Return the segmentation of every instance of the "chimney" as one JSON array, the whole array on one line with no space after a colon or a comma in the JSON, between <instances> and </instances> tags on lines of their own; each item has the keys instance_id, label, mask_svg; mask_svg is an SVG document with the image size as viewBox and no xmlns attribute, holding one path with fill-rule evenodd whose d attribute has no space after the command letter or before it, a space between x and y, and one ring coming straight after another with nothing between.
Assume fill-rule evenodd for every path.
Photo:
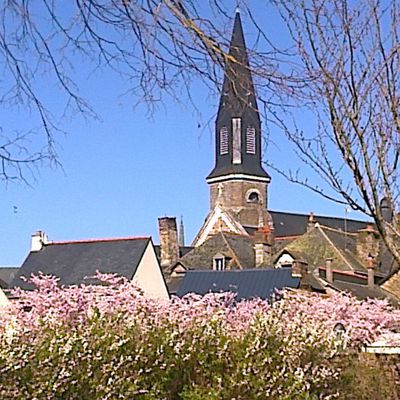
<instances>
[{"instance_id":1,"label":"chimney","mask_svg":"<svg viewBox=\"0 0 400 400\"><path fill-rule=\"evenodd\" d=\"M164 267L168 267L172 265L179 257L179 251L177 230L176 217L163 217L158 219L159 227L160 250L161 266Z\"/></svg>"},{"instance_id":2,"label":"chimney","mask_svg":"<svg viewBox=\"0 0 400 400\"><path fill-rule=\"evenodd\" d=\"M313 212L310 212L308 220L307 225L306 231L309 232L315 227L315 223L316 223L315 217Z\"/></svg>"},{"instance_id":3,"label":"chimney","mask_svg":"<svg viewBox=\"0 0 400 400\"><path fill-rule=\"evenodd\" d=\"M327 258L326 261L326 278L327 282L332 283L333 283L333 276L332 263L333 259L331 258Z\"/></svg>"},{"instance_id":4,"label":"chimney","mask_svg":"<svg viewBox=\"0 0 400 400\"><path fill-rule=\"evenodd\" d=\"M298 260L294 260L292 266L292 277L296 277L303 278L307 275L308 271L308 265L307 261L300 259L296 259Z\"/></svg>"},{"instance_id":5,"label":"chimney","mask_svg":"<svg viewBox=\"0 0 400 400\"><path fill-rule=\"evenodd\" d=\"M370 256L368 260L367 268L368 270L368 288L374 288L375 283L374 280L374 261L372 256Z\"/></svg>"},{"instance_id":6,"label":"chimney","mask_svg":"<svg viewBox=\"0 0 400 400\"><path fill-rule=\"evenodd\" d=\"M45 232L40 230L38 230L32 235L31 240L31 252L36 252L40 251L43 247L45 245L49 243L48 238Z\"/></svg>"},{"instance_id":7,"label":"chimney","mask_svg":"<svg viewBox=\"0 0 400 400\"><path fill-rule=\"evenodd\" d=\"M256 267L265 266L271 263L272 248L273 240L273 233L269 227L259 227L254 236L255 263Z\"/></svg>"},{"instance_id":8,"label":"chimney","mask_svg":"<svg viewBox=\"0 0 400 400\"><path fill-rule=\"evenodd\" d=\"M372 224L368 224L366 228L362 229L357 232L356 248L357 256L363 264L368 266L371 257L378 260L380 251L380 240L379 233L377 232Z\"/></svg>"}]
</instances>

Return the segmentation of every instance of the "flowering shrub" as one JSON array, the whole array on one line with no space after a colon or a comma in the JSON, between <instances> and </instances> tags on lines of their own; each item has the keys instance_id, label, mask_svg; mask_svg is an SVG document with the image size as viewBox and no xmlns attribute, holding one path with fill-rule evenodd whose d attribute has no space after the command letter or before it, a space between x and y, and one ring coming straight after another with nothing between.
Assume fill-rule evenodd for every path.
<instances>
[{"instance_id":1,"label":"flowering shrub","mask_svg":"<svg viewBox=\"0 0 400 400\"><path fill-rule=\"evenodd\" d=\"M340 397L347 388L343 380L343 366L337 353L331 328L339 321L346 327L349 347L356 347L366 340L374 340L375 335L388 331L400 314L381 301L361 302L349 296L339 295L327 298L307 293L283 294L282 299L271 305L264 301L256 300L235 303L232 294L209 295L202 297L193 295L165 302L147 299L126 279L110 275L99 275L103 285L86 285L61 288L54 277L37 276L30 279L38 288L31 292L15 291L19 298L0 318L0 399L136 399L140 400L179 399L185 400L216 399L316 399Z\"/></svg>"}]
</instances>

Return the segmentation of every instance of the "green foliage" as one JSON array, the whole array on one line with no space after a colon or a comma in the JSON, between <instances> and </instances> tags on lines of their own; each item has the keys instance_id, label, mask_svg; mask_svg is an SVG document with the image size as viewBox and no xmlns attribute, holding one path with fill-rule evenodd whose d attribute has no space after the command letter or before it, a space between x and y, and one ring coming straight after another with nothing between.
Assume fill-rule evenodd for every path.
<instances>
[{"instance_id":1,"label":"green foliage","mask_svg":"<svg viewBox=\"0 0 400 400\"><path fill-rule=\"evenodd\" d=\"M295 324L285 333L276 326L274 318L257 317L243 334L235 335L226 331L223 319L215 318L203 324L193 323L180 332L175 323L167 320L158 322L145 329L122 314L117 316L94 316L85 322L74 327L62 325L41 327L33 340L28 333L9 339L3 338L0 354L0 369L1 373L0 394L2 399L28 399L32 398L71 399L103 399L132 398L140 400L177 399L187 400L214 399L238 399L249 400L262 398L277 399L311 399L323 392L327 394L332 391L333 386L328 390L322 386L335 377L326 357L331 343L308 331L308 339L299 324ZM320 371L329 371L325 379ZM298 346L299 339L306 341Z\"/></svg>"},{"instance_id":2,"label":"green foliage","mask_svg":"<svg viewBox=\"0 0 400 400\"><path fill-rule=\"evenodd\" d=\"M385 303L377 301L360 302L348 296L339 295L328 298L299 292L284 294L281 300L272 304L259 300L235 303L229 294L187 297L166 302L157 302L142 296L130 282L113 276L106 276L106 285L59 288L54 278L36 277L39 289L32 292L19 292L19 300L0 316L0 400L51 399L71 399L202 400L253 400L260 399L281 400L358 399L389 400L394 392L390 374L376 363L367 363L357 356L360 344L373 339L377 333L388 331L400 314ZM333 327L340 320L348 329L340 347L333 339ZM338 348L346 348L346 352L337 353ZM372 378L376 382L370 386Z\"/></svg>"}]
</instances>

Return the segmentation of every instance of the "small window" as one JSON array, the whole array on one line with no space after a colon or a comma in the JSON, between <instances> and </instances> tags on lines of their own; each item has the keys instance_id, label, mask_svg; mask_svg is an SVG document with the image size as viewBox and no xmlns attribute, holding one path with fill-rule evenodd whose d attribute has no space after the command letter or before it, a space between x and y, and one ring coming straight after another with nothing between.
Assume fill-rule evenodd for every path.
<instances>
[{"instance_id":1,"label":"small window","mask_svg":"<svg viewBox=\"0 0 400 400\"><path fill-rule=\"evenodd\" d=\"M228 130L226 126L223 126L220 130L220 153L221 155L225 155L228 154L229 150L228 143Z\"/></svg>"},{"instance_id":2,"label":"small window","mask_svg":"<svg viewBox=\"0 0 400 400\"><path fill-rule=\"evenodd\" d=\"M248 197L248 202L253 203L259 203L259 194L256 192L251 192Z\"/></svg>"},{"instance_id":3,"label":"small window","mask_svg":"<svg viewBox=\"0 0 400 400\"><path fill-rule=\"evenodd\" d=\"M215 258L214 261L214 269L218 271L222 271L225 270L225 258L223 257L219 258Z\"/></svg>"},{"instance_id":4,"label":"small window","mask_svg":"<svg viewBox=\"0 0 400 400\"><path fill-rule=\"evenodd\" d=\"M248 126L246 130L246 153L251 154L256 154L256 143L255 132L255 128L251 126Z\"/></svg>"}]
</instances>

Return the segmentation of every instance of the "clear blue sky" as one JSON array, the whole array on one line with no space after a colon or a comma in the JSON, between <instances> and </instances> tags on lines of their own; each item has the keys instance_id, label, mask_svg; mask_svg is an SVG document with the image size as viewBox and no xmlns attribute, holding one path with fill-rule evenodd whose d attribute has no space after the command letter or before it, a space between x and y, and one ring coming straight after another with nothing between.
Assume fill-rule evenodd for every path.
<instances>
[{"instance_id":1,"label":"clear blue sky","mask_svg":"<svg viewBox=\"0 0 400 400\"><path fill-rule=\"evenodd\" d=\"M86 120L78 115L64 122L62 128L69 133L57 137L59 155L64 169L42 168L36 181L31 181L31 187L18 183L0 184L0 265L20 265L29 252L31 234L38 229L44 230L54 241L150 235L158 243L157 218L161 216L184 216L186 243L190 243L201 226L209 210L208 189L205 178L212 168L214 161L213 124L218 98L212 96L199 84L194 84L193 93L202 115L201 119L190 107L186 108L167 99L150 119L144 106L132 107L138 99L121 95L129 88L129 84L104 71L100 71L89 78L83 73L79 82L82 95L87 98L101 117L102 121ZM290 183L271 172L272 178L269 193L269 208L274 210L344 216L344 207L330 203L307 191ZM278 132L272 129L271 135L276 145L268 146L263 158L273 160L282 167L297 165L293 154ZM23 122L27 128L31 121L28 110L0 109L0 118L11 126ZM55 88L43 86L47 101L56 104L58 95ZM249 35L247 41L250 46L253 39ZM246 18L243 17L244 27L246 33Z\"/></svg>"}]
</instances>

